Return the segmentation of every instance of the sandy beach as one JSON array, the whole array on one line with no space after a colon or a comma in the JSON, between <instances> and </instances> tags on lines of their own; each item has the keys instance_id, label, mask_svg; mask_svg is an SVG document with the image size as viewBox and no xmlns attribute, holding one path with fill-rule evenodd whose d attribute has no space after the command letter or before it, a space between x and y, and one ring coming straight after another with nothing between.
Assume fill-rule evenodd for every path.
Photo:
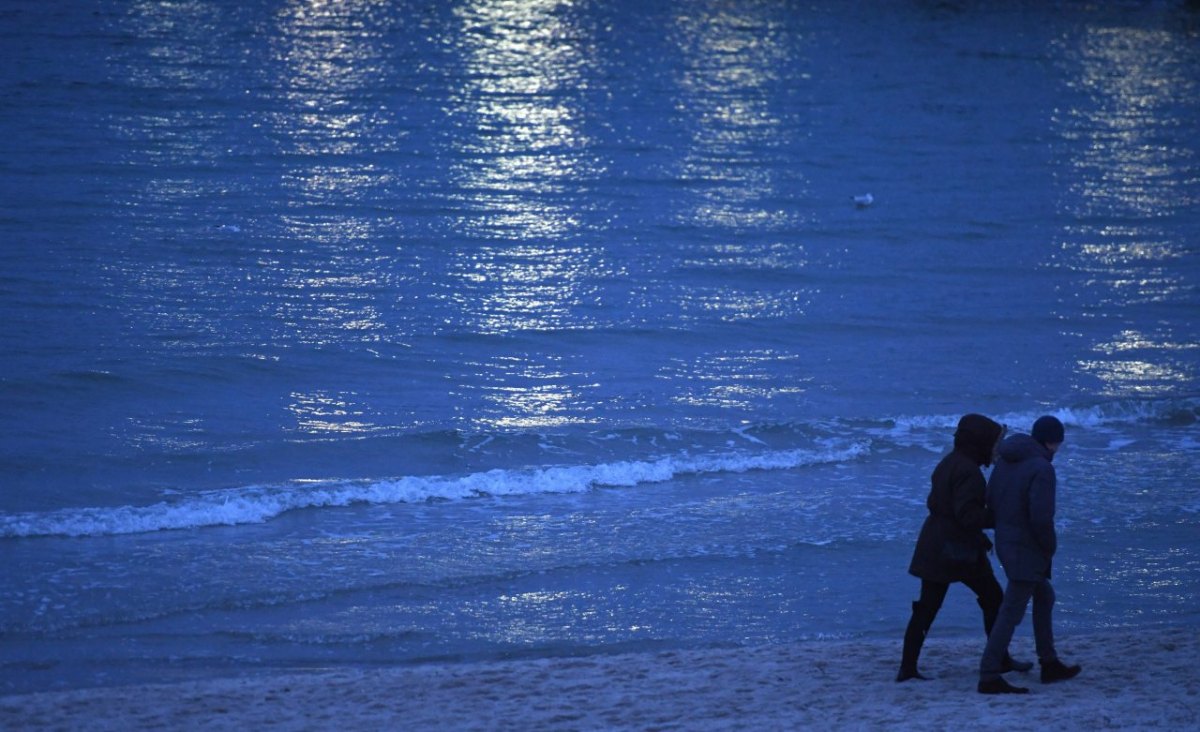
<instances>
[{"instance_id":1,"label":"sandy beach","mask_svg":"<svg viewBox=\"0 0 1200 732\"><path fill-rule=\"evenodd\" d=\"M1200 634L1191 626L1136 633L1126 631L1059 638L1063 658L1084 665L1082 676L1068 682L1042 686L1034 672L1008 675L1013 682L1031 687L1029 696L988 697L975 693L976 669L982 638L930 639L921 664L930 681L893 682L899 642L803 642L744 649L713 649L461 664L437 664L41 693L0 698L0 727L7 730L383 730L545 730L634 729L638 730L947 729L968 723L975 729L1195 729L1200 723ZM1029 639L1019 635L1012 648L1018 657L1033 657Z\"/></svg>"}]
</instances>

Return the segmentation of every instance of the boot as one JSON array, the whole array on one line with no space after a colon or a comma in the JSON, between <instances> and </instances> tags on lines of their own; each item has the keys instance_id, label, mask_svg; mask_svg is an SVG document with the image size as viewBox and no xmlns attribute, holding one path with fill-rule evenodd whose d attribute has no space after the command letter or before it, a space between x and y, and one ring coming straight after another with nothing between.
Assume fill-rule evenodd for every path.
<instances>
[{"instance_id":1,"label":"boot","mask_svg":"<svg viewBox=\"0 0 1200 732\"><path fill-rule=\"evenodd\" d=\"M1071 679L1078 675L1081 671L1081 666L1077 664L1069 666L1064 665L1058 658L1053 660L1041 663L1041 682L1045 684Z\"/></svg>"},{"instance_id":2,"label":"boot","mask_svg":"<svg viewBox=\"0 0 1200 732\"><path fill-rule=\"evenodd\" d=\"M912 679L926 681L930 678L922 674L914 667L908 668L902 666L896 677L896 682L903 682Z\"/></svg>"},{"instance_id":3,"label":"boot","mask_svg":"<svg viewBox=\"0 0 1200 732\"><path fill-rule=\"evenodd\" d=\"M913 612L905 632L901 666L896 678L897 683L911 679L928 680L926 676L922 675L917 668L917 661L926 636L933 619L924 607L917 602L912 603Z\"/></svg>"},{"instance_id":4,"label":"boot","mask_svg":"<svg viewBox=\"0 0 1200 732\"><path fill-rule=\"evenodd\" d=\"M1006 673L1012 671L1022 672L1022 673L1030 671L1033 666L1032 662L1016 660L1006 652L1005 656L1002 662L1000 673Z\"/></svg>"},{"instance_id":5,"label":"boot","mask_svg":"<svg viewBox=\"0 0 1200 732\"><path fill-rule=\"evenodd\" d=\"M1028 688L1013 686L1001 677L989 680L981 680L978 684L977 689L978 693L995 695L996 694L1026 694L1030 692Z\"/></svg>"}]
</instances>

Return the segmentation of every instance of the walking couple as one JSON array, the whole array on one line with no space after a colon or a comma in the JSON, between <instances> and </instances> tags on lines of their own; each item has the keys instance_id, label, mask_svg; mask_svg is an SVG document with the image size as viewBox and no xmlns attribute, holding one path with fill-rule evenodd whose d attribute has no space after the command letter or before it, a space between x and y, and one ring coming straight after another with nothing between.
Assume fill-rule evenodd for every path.
<instances>
[{"instance_id":1,"label":"walking couple","mask_svg":"<svg viewBox=\"0 0 1200 732\"><path fill-rule=\"evenodd\" d=\"M906 630L898 681L925 679L916 666L923 642L952 583L960 581L976 594L988 639L980 664L979 692L986 694L1028 693L1028 689L1009 684L1001 675L1010 671L1029 672L1033 663L1013 659L1008 652L1009 643L1032 597L1034 635L1043 684L1069 679L1080 673L1080 665L1066 666L1058 657L1053 641L1052 614L1055 597L1050 581L1052 559L1057 548L1054 524L1056 479L1051 461L1064 439L1064 425L1053 416L1043 416L1035 422L1030 434L1017 434L1002 440L1006 427L980 414L967 414L959 422L954 437L954 448L935 468L927 502L928 513L919 535L908 572L921 580L920 598L912 604L912 614ZM1009 580L1002 592L987 555L993 546L982 529L994 528L996 552ZM995 456L997 463L986 483L981 467L991 465Z\"/></svg>"}]
</instances>

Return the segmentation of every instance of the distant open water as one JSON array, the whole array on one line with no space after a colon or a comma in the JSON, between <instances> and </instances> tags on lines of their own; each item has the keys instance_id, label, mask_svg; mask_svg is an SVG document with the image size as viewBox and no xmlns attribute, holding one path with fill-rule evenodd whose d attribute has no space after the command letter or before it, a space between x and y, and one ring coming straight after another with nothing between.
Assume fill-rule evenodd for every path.
<instances>
[{"instance_id":1,"label":"distant open water","mask_svg":"<svg viewBox=\"0 0 1200 732\"><path fill-rule=\"evenodd\" d=\"M0 18L0 440L0 693L279 669L851 637L899 638L917 582L905 574L931 472L964 411L982 411L1021 431L1046 411L1067 422L1068 445L1057 461L1062 554L1055 565L1063 646L1073 631L1162 623L1200 625L1200 260L1200 14L1188 3L651 2L194 2L8 2ZM979 633L978 608L956 589L933 633Z\"/></svg>"}]
</instances>

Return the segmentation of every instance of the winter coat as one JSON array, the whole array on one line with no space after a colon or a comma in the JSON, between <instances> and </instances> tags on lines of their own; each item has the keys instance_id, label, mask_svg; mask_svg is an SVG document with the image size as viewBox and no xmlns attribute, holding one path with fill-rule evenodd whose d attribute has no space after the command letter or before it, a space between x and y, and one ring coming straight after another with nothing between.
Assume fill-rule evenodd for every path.
<instances>
[{"instance_id":1,"label":"winter coat","mask_svg":"<svg viewBox=\"0 0 1200 732\"><path fill-rule=\"evenodd\" d=\"M990 464L993 447L1002 432L1002 425L979 415L969 415L961 421L955 436L955 449L938 463L931 477L931 488L926 503L929 512L921 528L908 572L924 580L947 583L993 573L986 554L992 545L982 530L994 526L993 516L985 506L986 483L980 466Z\"/></svg>"},{"instance_id":2,"label":"winter coat","mask_svg":"<svg viewBox=\"0 0 1200 732\"><path fill-rule=\"evenodd\" d=\"M1052 559L1058 547L1054 524L1056 493L1056 475L1052 462L1052 452L1028 435L1018 434L1007 439L1000 445L999 458L988 483L986 504L995 514L996 553L1010 580L1037 581L1050 578Z\"/></svg>"}]
</instances>

